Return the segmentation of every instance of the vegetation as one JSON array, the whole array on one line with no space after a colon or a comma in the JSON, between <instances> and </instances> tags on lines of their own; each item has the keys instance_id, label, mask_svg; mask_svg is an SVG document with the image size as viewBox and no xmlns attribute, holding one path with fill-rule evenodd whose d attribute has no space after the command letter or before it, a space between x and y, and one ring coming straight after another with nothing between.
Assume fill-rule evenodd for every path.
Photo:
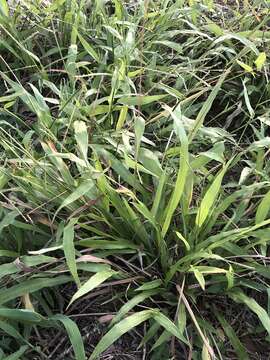
<instances>
[{"instance_id":1,"label":"vegetation","mask_svg":"<svg viewBox=\"0 0 270 360\"><path fill-rule=\"evenodd\" d=\"M112 344L127 333L134 334L141 359L267 359L270 347L269 233L270 229L270 170L269 166L270 86L269 80L270 4L268 0L233 2L204 0L156 0L126 1L86 0L21 1L16 5L0 0L0 154L0 239L0 359L97 359L106 349L113 354ZM106 326L91 344L82 333L82 318L88 316L88 328L93 318L91 304L93 297L100 307L97 316ZM71 344L52 351L50 335L65 332Z\"/></svg>"}]
</instances>

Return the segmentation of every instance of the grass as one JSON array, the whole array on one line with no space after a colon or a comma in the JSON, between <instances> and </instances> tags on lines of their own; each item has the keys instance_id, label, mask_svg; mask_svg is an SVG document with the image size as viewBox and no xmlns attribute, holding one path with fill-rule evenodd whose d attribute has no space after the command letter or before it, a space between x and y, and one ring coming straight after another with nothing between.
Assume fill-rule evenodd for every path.
<instances>
[{"instance_id":1,"label":"grass","mask_svg":"<svg viewBox=\"0 0 270 360\"><path fill-rule=\"evenodd\" d=\"M112 345L129 332L134 337L142 359L267 359L270 347L269 282L269 212L270 208L269 153L269 2L262 0L236 2L233 6L223 1L99 1L56 0L48 2L36 0L21 2L12 6L0 0L0 122L0 146L1 156L0 179L0 334L0 359L97 359L106 351L113 353ZM92 297L96 298L101 319L106 323L106 332L98 336L90 346L82 331L81 317L95 312L89 303L86 314L82 307ZM55 354L47 335L52 329L57 332L65 330L71 344ZM104 299L104 288L108 296Z\"/></svg>"}]
</instances>

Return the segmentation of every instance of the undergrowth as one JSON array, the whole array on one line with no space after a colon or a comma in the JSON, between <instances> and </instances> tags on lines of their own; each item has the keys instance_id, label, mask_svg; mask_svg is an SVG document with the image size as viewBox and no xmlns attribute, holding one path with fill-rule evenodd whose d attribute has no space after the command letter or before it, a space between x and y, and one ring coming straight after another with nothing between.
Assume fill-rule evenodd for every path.
<instances>
[{"instance_id":1,"label":"undergrowth","mask_svg":"<svg viewBox=\"0 0 270 360\"><path fill-rule=\"evenodd\" d=\"M167 0L122 1L84 0L23 1L10 3L0 0L0 155L0 220L0 359L51 359L47 343L41 340L50 329L65 329L72 347L62 355L52 355L58 359L96 359L123 335L134 332L143 359L268 359L270 346L269 233L270 186L269 173L269 105L270 87L269 80L270 2L265 0L243 1L230 4L225 1ZM100 337L95 347L89 346L77 319L84 314L81 302L92 297L100 298L101 321L106 323L107 332ZM111 299L103 300L103 289L111 293Z\"/></svg>"}]
</instances>

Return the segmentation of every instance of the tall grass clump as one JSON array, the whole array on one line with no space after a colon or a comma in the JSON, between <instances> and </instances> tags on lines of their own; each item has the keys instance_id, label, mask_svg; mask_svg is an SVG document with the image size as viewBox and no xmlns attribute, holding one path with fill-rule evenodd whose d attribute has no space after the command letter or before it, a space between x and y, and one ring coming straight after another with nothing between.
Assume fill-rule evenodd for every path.
<instances>
[{"instance_id":1,"label":"tall grass clump","mask_svg":"<svg viewBox=\"0 0 270 360\"><path fill-rule=\"evenodd\" d=\"M0 359L98 359L105 351L113 358L121 358L112 346L132 333L137 355L144 359L267 359L270 350L269 279L270 180L269 175L269 42L270 6L267 1L259 0L241 2L181 0L108 1L36 0L10 3L0 0L0 153L0 239ZM89 336L94 332L93 315L98 320L98 335L89 342ZM71 343L57 343L64 329ZM91 298L98 304L98 312L93 311ZM121 347L130 359L124 339Z\"/></svg>"}]
</instances>

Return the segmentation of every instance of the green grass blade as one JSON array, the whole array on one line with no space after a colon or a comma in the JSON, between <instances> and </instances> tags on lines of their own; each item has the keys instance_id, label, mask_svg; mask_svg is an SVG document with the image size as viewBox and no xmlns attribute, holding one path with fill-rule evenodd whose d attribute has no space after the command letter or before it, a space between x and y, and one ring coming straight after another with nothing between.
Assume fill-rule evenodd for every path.
<instances>
[{"instance_id":1,"label":"green grass blade","mask_svg":"<svg viewBox=\"0 0 270 360\"><path fill-rule=\"evenodd\" d=\"M259 205L257 209L255 219L255 223L258 224L266 219L270 209L270 189L264 196Z\"/></svg>"},{"instance_id":2,"label":"green grass blade","mask_svg":"<svg viewBox=\"0 0 270 360\"><path fill-rule=\"evenodd\" d=\"M21 346L19 350L18 350L12 354L4 358L3 360L20 360L22 355L24 355L24 353L28 350L29 346L25 345Z\"/></svg>"},{"instance_id":3,"label":"green grass blade","mask_svg":"<svg viewBox=\"0 0 270 360\"><path fill-rule=\"evenodd\" d=\"M116 272L112 270L105 270L107 271L102 271L97 273L90 278L87 282L83 284L77 292L73 295L71 300L68 306L70 306L74 301L88 293L95 288L112 276L116 274Z\"/></svg>"},{"instance_id":4,"label":"green grass blade","mask_svg":"<svg viewBox=\"0 0 270 360\"><path fill-rule=\"evenodd\" d=\"M73 219L72 219L64 229L63 234L63 248L66 260L67 265L70 271L70 272L74 279L78 288L81 286L77 270L76 261L75 249L74 242L74 226L77 222L77 218Z\"/></svg>"},{"instance_id":5,"label":"green grass blade","mask_svg":"<svg viewBox=\"0 0 270 360\"><path fill-rule=\"evenodd\" d=\"M113 327L109 332L104 335L97 345L89 359L90 360L97 359L99 355L103 352L124 334L152 317L154 312L151 310L145 310L134 314L124 319L115 325Z\"/></svg>"},{"instance_id":6,"label":"green grass blade","mask_svg":"<svg viewBox=\"0 0 270 360\"><path fill-rule=\"evenodd\" d=\"M261 322L264 327L270 336L270 318L265 309L261 306L252 298L246 295L240 290L235 290L228 294L234 301L239 303L243 303L252 311L257 315Z\"/></svg>"},{"instance_id":7,"label":"green grass blade","mask_svg":"<svg viewBox=\"0 0 270 360\"><path fill-rule=\"evenodd\" d=\"M236 353L239 360L247 359L247 360L250 358L249 357L245 349L245 348L237 336L233 328L232 327L221 314L216 311L215 310L215 314L223 329L226 335L230 341Z\"/></svg>"},{"instance_id":8,"label":"green grass blade","mask_svg":"<svg viewBox=\"0 0 270 360\"><path fill-rule=\"evenodd\" d=\"M64 326L67 332L74 351L76 360L86 360L85 352L82 337L78 328L78 327L75 322L74 322L68 317L64 315L59 314L59 315L52 316L49 320L53 320L60 321Z\"/></svg>"},{"instance_id":9,"label":"green grass blade","mask_svg":"<svg viewBox=\"0 0 270 360\"><path fill-rule=\"evenodd\" d=\"M207 191L202 200L199 208L197 214L195 222L196 222L196 227L201 228L208 216L217 197L218 197L221 186L222 180L224 176L227 169L227 167L224 167L215 178L213 182Z\"/></svg>"},{"instance_id":10,"label":"green grass blade","mask_svg":"<svg viewBox=\"0 0 270 360\"><path fill-rule=\"evenodd\" d=\"M85 162L88 163L88 135L86 123L83 121L75 121L74 123L75 137L80 154Z\"/></svg>"},{"instance_id":11,"label":"green grass blade","mask_svg":"<svg viewBox=\"0 0 270 360\"><path fill-rule=\"evenodd\" d=\"M169 203L165 210L165 217L164 222L162 228L162 237L166 237L165 236L168 230L174 213L179 203L184 190L186 179L188 173L189 167L188 139L181 119L181 113L178 112L177 115L168 107L166 107L173 119L174 123L175 130L181 142L180 154L180 159L179 168L176 181L173 192L169 201Z\"/></svg>"},{"instance_id":12,"label":"green grass blade","mask_svg":"<svg viewBox=\"0 0 270 360\"><path fill-rule=\"evenodd\" d=\"M111 326L118 322L132 309L137 305L142 302L146 299L160 292L160 290L149 290L151 291L146 291L140 294L135 296L130 300L125 303L118 312L116 316L113 318L110 324L110 326Z\"/></svg>"},{"instance_id":13,"label":"green grass blade","mask_svg":"<svg viewBox=\"0 0 270 360\"><path fill-rule=\"evenodd\" d=\"M228 68L219 79L218 81L212 90L206 101L204 103L195 120L195 122L189 134L188 139L189 137L189 142L191 143L195 136L198 131L203 124L206 117L224 81L230 72L232 68Z\"/></svg>"},{"instance_id":14,"label":"green grass blade","mask_svg":"<svg viewBox=\"0 0 270 360\"><path fill-rule=\"evenodd\" d=\"M57 210L55 214L55 216L58 214L61 209L68 206L74 202L79 199L83 196L93 188L94 184L93 180L89 179L83 182L67 197L65 199Z\"/></svg>"},{"instance_id":15,"label":"green grass blade","mask_svg":"<svg viewBox=\"0 0 270 360\"><path fill-rule=\"evenodd\" d=\"M28 280L25 281L19 284L13 286L9 288L4 288L0 290L0 305L1 305L17 298L25 294L26 293L32 293L47 287L51 287L59 285L64 284L71 281L71 277L67 276L59 276L55 278L36 278Z\"/></svg>"},{"instance_id":16,"label":"green grass blade","mask_svg":"<svg viewBox=\"0 0 270 360\"><path fill-rule=\"evenodd\" d=\"M172 335L174 336L187 345L189 345L188 341L186 339L180 332L176 325L168 318L163 314L159 312L154 314L154 320L159 323L162 327Z\"/></svg>"}]
</instances>

